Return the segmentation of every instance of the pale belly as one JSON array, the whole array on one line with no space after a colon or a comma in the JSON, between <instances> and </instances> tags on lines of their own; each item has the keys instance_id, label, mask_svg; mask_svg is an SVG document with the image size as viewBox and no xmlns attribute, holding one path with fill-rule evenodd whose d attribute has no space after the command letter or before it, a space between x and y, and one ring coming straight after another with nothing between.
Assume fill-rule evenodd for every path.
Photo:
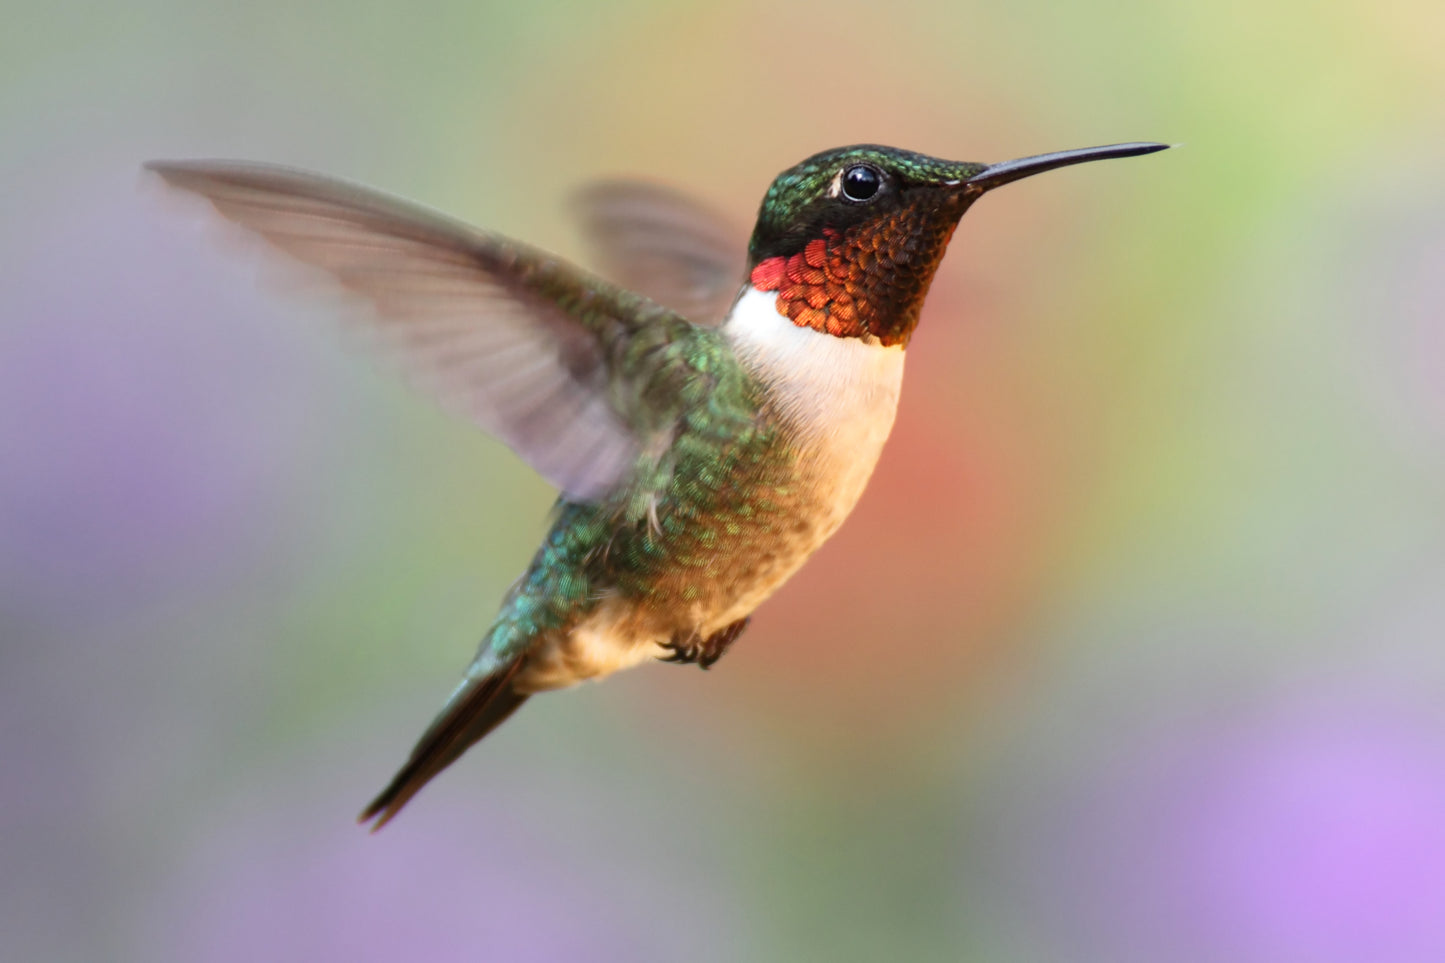
<instances>
[{"instance_id":1,"label":"pale belly","mask_svg":"<svg viewBox=\"0 0 1445 963\"><path fill-rule=\"evenodd\" d=\"M772 296L753 291L741 300L727 327L741 357L775 393L775 404L798 432L798 453L789 482L797 497L786 524L750 548L691 575L679 572L678 579L697 578L694 602L658 606L648 597L603 599L580 623L540 641L512 684L527 693L569 686L670 654L663 645L679 635L708 636L749 615L799 569L838 528L861 498L894 422L902 371L903 350L839 338L794 326L772 308Z\"/></svg>"}]
</instances>

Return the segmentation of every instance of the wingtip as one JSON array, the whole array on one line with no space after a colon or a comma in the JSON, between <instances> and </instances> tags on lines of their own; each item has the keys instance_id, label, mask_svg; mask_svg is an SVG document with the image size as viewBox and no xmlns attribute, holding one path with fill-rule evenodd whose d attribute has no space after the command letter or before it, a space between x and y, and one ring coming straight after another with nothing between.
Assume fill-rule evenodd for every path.
<instances>
[{"instance_id":1,"label":"wingtip","mask_svg":"<svg viewBox=\"0 0 1445 963\"><path fill-rule=\"evenodd\" d=\"M143 173L156 176L167 185L183 189L193 189L215 174L213 163L204 161L153 159L144 162L141 167Z\"/></svg>"},{"instance_id":2,"label":"wingtip","mask_svg":"<svg viewBox=\"0 0 1445 963\"><path fill-rule=\"evenodd\" d=\"M169 180L176 176L184 173L193 162L181 160L152 159L143 162L141 166L144 171L156 174L161 177Z\"/></svg>"},{"instance_id":3,"label":"wingtip","mask_svg":"<svg viewBox=\"0 0 1445 963\"><path fill-rule=\"evenodd\" d=\"M141 189L162 197L167 202L186 194L206 194L206 172L196 167L196 161L154 159L145 161L139 165L137 176Z\"/></svg>"},{"instance_id":4,"label":"wingtip","mask_svg":"<svg viewBox=\"0 0 1445 963\"><path fill-rule=\"evenodd\" d=\"M162 184L168 185L172 184L172 162L161 160L147 160L140 165L139 176L144 182L149 184L153 187Z\"/></svg>"},{"instance_id":5,"label":"wingtip","mask_svg":"<svg viewBox=\"0 0 1445 963\"><path fill-rule=\"evenodd\" d=\"M183 187L198 185L231 185L276 187L320 178L304 170L287 166L242 160L211 158L191 158L187 159L154 159L143 162L142 169L159 176L168 183ZM349 189L357 188L339 179L325 179L335 185L344 185Z\"/></svg>"}]
</instances>

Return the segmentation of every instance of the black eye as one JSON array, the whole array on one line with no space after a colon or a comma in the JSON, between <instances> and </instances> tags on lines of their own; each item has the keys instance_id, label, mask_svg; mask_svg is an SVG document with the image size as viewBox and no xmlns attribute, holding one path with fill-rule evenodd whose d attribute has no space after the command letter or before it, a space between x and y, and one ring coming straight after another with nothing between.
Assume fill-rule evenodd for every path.
<instances>
[{"instance_id":1,"label":"black eye","mask_svg":"<svg viewBox=\"0 0 1445 963\"><path fill-rule=\"evenodd\" d=\"M843 173L841 185L843 194L847 199L858 202L867 201L876 195L882 184L882 176L876 168L862 164L848 167Z\"/></svg>"}]
</instances>

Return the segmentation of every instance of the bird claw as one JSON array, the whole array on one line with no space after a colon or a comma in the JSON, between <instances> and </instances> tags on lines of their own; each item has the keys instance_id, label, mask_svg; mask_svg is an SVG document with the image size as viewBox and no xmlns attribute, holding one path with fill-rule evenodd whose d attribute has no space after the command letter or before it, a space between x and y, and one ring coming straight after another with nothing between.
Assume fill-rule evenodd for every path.
<instances>
[{"instance_id":1,"label":"bird claw","mask_svg":"<svg viewBox=\"0 0 1445 963\"><path fill-rule=\"evenodd\" d=\"M745 617L704 638L694 631L686 636L676 634L669 642L661 643L662 647L671 651L671 655L659 657L659 661L677 664L697 664L705 671L718 661L747 626L751 617Z\"/></svg>"}]
</instances>

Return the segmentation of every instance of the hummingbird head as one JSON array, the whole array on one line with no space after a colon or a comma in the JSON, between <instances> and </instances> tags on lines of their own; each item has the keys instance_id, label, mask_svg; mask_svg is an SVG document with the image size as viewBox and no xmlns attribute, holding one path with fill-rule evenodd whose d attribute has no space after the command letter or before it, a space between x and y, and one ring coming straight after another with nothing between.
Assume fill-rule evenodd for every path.
<instances>
[{"instance_id":1,"label":"hummingbird head","mask_svg":"<svg viewBox=\"0 0 1445 963\"><path fill-rule=\"evenodd\" d=\"M1040 172L1084 161L1149 153L1166 148L1161 144L1123 144L1029 157L996 165L949 161L885 146L859 145L820 152L779 175L766 193L749 247L749 278L754 289L778 292L777 309L797 324L841 337L862 337L886 345L905 345L915 327L923 300L959 219L976 198L992 188Z\"/></svg>"}]
</instances>

